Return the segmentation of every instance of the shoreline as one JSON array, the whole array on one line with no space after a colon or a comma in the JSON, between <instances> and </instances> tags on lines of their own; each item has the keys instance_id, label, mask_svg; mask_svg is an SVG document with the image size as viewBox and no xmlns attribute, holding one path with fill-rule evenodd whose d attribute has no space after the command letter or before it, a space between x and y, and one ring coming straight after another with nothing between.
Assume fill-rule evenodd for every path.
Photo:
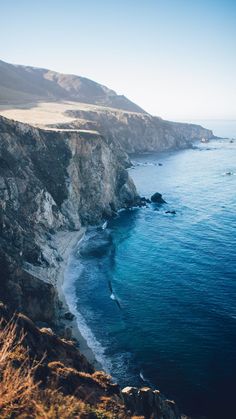
<instances>
[{"instance_id":1,"label":"shoreline","mask_svg":"<svg viewBox=\"0 0 236 419\"><path fill-rule=\"evenodd\" d=\"M57 247L58 252L63 260L60 264L56 284L55 282L55 287L57 291L59 300L62 304L62 308L61 310L64 315L67 311L74 315L73 320L68 320L61 318L59 323L65 327L69 327L72 333L72 337L78 342L78 349L94 367L97 370L103 370L101 363L97 362L96 355L93 351L89 346L86 339L85 339L80 330L76 315L72 311L66 297L63 287L66 281L65 274L72 255L78 245L80 241L82 241L86 231L86 229L82 227L79 231L73 232L59 232L55 239Z\"/></svg>"}]
</instances>

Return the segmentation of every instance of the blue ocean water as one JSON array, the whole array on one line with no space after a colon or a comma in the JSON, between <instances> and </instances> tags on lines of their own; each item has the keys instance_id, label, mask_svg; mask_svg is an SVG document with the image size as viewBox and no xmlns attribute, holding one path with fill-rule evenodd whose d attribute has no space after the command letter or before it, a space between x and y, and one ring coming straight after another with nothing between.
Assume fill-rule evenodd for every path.
<instances>
[{"instance_id":1,"label":"blue ocean water","mask_svg":"<svg viewBox=\"0 0 236 419\"><path fill-rule=\"evenodd\" d=\"M91 228L70 262L68 279L65 285L65 291L72 309L76 311L82 332L97 354L98 359L121 385L150 385L159 389L168 397L174 399L185 414L212 419L230 419L235 417L234 399L236 366L236 143L223 138L206 144L198 144L192 149L155 155L133 156L134 167L130 171L140 194L147 197L157 191L162 193L167 204L160 206L152 204L145 208L120 212L117 218L109 222L106 228ZM216 134L236 138L236 123L212 126ZM166 210L176 210L176 215L166 214Z\"/></svg>"}]
</instances>

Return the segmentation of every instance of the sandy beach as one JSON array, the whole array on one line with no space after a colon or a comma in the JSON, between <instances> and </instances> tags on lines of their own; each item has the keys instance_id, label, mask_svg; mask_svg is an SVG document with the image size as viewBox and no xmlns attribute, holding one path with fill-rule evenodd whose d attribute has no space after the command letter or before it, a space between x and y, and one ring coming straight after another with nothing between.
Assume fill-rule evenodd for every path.
<instances>
[{"instance_id":1,"label":"sandy beach","mask_svg":"<svg viewBox=\"0 0 236 419\"><path fill-rule=\"evenodd\" d=\"M79 241L81 241L86 231L86 228L82 228L78 231L74 232L60 232L56 235L55 240L57 247L58 252L63 259L60 265L57 276L57 280L55 285L57 289L59 298L62 303L62 312L65 313L71 311L65 296L63 289L63 285L66 280L65 273L66 275L66 268L69 262L70 257L73 252L78 245ZM80 351L97 370L102 370L101 364L96 360L96 356L88 345L86 340L80 332L76 317L72 320L63 319L60 321L65 327L69 327L71 329L73 338L75 338L78 342Z\"/></svg>"}]
</instances>

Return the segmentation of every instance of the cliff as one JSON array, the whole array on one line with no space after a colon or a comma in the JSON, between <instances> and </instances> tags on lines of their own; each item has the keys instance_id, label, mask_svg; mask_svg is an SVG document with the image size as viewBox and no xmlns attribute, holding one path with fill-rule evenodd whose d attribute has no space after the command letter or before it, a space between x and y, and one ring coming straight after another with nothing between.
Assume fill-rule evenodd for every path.
<instances>
[{"instance_id":1,"label":"cliff","mask_svg":"<svg viewBox=\"0 0 236 419\"><path fill-rule=\"evenodd\" d=\"M55 240L58 232L79 231L83 225L98 223L110 216L120 208L132 205L136 199L136 189L125 168L127 161L117 157L115 149L111 149L106 139L96 134L82 135L76 132L57 132L40 130L0 117L0 269L1 273L0 298L14 308L20 309L34 320L51 321L55 316L58 303L50 271L42 268L58 267L61 256L58 252Z\"/></svg>"},{"instance_id":2,"label":"cliff","mask_svg":"<svg viewBox=\"0 0 236 419\"><path fill-rule=\"evenodd\" d=\"M97 130L116 144L119 144L127 153L158 152L171 149L179 149L191 146L193 142L204 138L209 139L214 138L212 131L195 124L179 123L167 121L157 117L154 117L148 114L141 114L106 108L98 110L67 110L65 114L75 119L70 123L62 124L58 124L57 127Z\"/></svg>"}]
</instances>

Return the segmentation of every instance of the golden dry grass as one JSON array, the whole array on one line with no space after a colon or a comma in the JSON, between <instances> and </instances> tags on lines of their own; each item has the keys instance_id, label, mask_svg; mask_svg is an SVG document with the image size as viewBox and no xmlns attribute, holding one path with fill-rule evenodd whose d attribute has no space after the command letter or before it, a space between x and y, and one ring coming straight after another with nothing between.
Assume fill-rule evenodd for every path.
<instances>
[{"instance_id":1,"label":"golden dry grass","mask_svg":"<svg viewBox=\"0 0 236 419\"><path fill-rule=\"evenodd\" d=\"M28 351L23 345L24 336L23 333L17 334L17 329L16 324L13 319L6 325L0 321L0 419L9 419L13 418L22 419L36 418L45 419L71 419L75 418L86 419L114 419L126 417L120 410L120 405L109 398L103 397L97 406L90 406L85 400L81 400L74 396L66 396L57 388L52 385L43 388L35 379L35 372L41 363L31 359ZM96 378L99 379L99 372Z\"/></svg>"}]
</instances>

